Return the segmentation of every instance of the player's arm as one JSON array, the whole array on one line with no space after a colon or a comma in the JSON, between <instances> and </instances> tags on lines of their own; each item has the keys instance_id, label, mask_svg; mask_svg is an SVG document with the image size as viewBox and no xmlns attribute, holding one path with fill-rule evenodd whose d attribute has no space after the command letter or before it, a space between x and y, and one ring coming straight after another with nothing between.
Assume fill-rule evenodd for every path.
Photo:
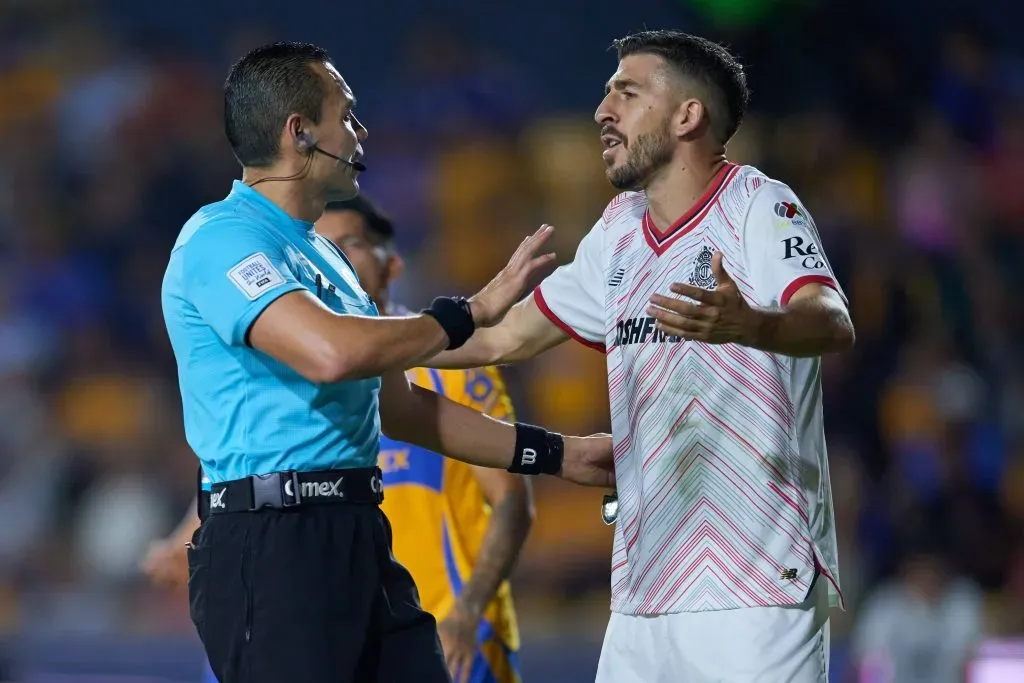
<instances>
[{"instance_id":1,"label":"player's arm","mask_svg":"<svg viewBox=\"0 0 1024 683\"><path fill-rule=\"evenodd\" d=\"M534 295L530 295L512 307L501 322L494 327L477 330L466 344L455 350L442 352L426 361L426 366L438 368L472 368L517 362L531 358L569 339L569 335L547 317L538 306Z\"/></svg>"},{"instance_id":2,"label":"player's arm","mask_svg":"<svg viewBox=\"0 0 1024 683\"><path fill-rule=\"evenodd\" d=\"M610 437L603 435L584 437L546 437L534 427L515 425L496 419L410 383L402 371L388 371L383 374L380 396L380 410L383 430L390 438L414 444L472 465L488 468L511 470L532 474L552 474L581 484L603 486L609 485L614 476ZM562 457L558 459L557 448L552 442L562 443Z\"/></svg>"},{"instance_id":3,"label":"player's arm","mask_svg":"<svg viewBox=\"0 0 1024 683\"><path fill-rule=\"evenodd\" d=\"M501 585L510 575L529 533L535 514L530 483L526 477L499 470L474 467L473 473L491 509L489 521L472 573L457 601L456 608L477 624ZM514 420L514 411L501 376L497 368L489 367L467 373L467 389L463 394L466 404L497 419Z\"/></svg>"},{"instance_id":4,"label":"player's arm","mask_svg":"<svg viewBox=\"0 0 1024 683\"><path fill-rule=\"evenodd\" d=\"M723 254L719 251L713 256L712 269L717 284L714 290L707 290L683 283L673 283L667 292L652 296L649 314L656 318L658 328L668 334L713 344L734 343L794 357L809 357L848 350L854 345L855 333L843 293L820 246L821 242L811 218L789 189L776 183L766 183L755 194L744 223L742 249L749 281L749 291L769 305L761 305L748 301L726 267Z\"/></svg>"},{"instance_id":5,"label":"player's arm","mask_svg":"<svg viewBox=\"0 0 1024 683\"><path fill-rule=\"evenodd\" d=\"M535 256L552 232L546 225L522 242L507 266L482 290L470 300L471 320L451 304L440 309L433 307L437 314L382 318L334 313L292 275L282 244L238 221L204 226L185 246L183 279L191 302L226 344L253 346L286 365L313 382L327 383L380 375L388 369L412 366L448 347L453 336L470 336L475 327L487 327L496 323L519 297L532 272L551 260L551 255Z\"/></svg>"},{"instance_id":6,"label":"player's arm","mask_svg":"<svg viewBox=\"0 0 1024 683\"><path fill-rule=\"evenodd\" d=\"M424 363L430 367L453 368L471 368L515 362L531 358L571 338L600 351L604 350L605 313L603 251L603 222L599 221L580 243L573 261L559 268L541 283L532 294L511 308L502 321L494 327L479 331L461 348L439 354Z\"/></svg>"},{"instance_id":7,"label":"player's arm","mask_svg":"<svg viewBox=\"0 0 1024 683\"><path fill-rule=\"evenodd\" d=\"M491 515L474 569L458 601L460 606L479 621L486 607L493 599L502 582L509 578L528 535L535 516L531 488L527 479L522 476L499 470L475 467L474 474L491 508Z\"/></svg>"},{"instance_id":8,"label":"player's arm","mask_svg":"<svg viewBox=\"0 0 1024 683\"><path fill-rule=\"evenodd\" d=\"M795 357L810 357L850 350L854 346L855 336L853 324L844 302L838 292L829 286L813 282L800 287L785 306L777 308L752 308L748 335L741 343L754 348Z\"/></svg>"}]
</instances>

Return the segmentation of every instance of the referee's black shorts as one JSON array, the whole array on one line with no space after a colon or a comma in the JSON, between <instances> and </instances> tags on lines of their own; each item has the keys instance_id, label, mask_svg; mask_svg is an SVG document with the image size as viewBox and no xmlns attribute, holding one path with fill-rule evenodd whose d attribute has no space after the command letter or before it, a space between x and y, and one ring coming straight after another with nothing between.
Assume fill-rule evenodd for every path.
<instances>
[{"instance_id":1,"label":"referee's black shorts","mask_svg":"<svg viewBox=\"0 0 1024 683\"><path fill-rule=\"evenodd\" d=\"M378 505L353 503L209 515L204 521L189 550L190 611L213 670L222 683L450 683L433 616L422 610L411 575L391 555L391 526Z\"/></svg>"}]
</instances>

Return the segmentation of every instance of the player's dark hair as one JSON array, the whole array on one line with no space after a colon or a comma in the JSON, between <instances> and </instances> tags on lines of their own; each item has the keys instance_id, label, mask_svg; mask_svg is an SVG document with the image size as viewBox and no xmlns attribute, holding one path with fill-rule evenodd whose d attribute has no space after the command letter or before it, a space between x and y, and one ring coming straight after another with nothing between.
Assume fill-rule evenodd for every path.
<instances>
[{"instance_id":1,"label":"player's dark hair","mask_svg":"<svg viewBox=\"0 0 1024 683\"><path fill-rule=\"evenodd\" d=\"M703 104L708 111L710 132L724 145L737 131L748 104L750 95L743 67L723 46L707 39L677 31L667 30L652 30L635 33L614 41L612 46L616 51L620 60L628 56L638 54L653 54L661 57L681 76L696 82L705 90L710 101Z\"/></svg>"},{"instance_id":2,"label":"player's dark hair","mask_svg":"<svg viewBox=\"0 0 1024 683\"><path fill-rule=\"evenodd\" d=\"M394 239L395 231L392 220L373 202L361 194L351 199L329 202L325 207L325 212L353 211L362 217L366 226L367 230L385 242L389 242Z\"/></svg>"},{"instance_id":3,"label":"player's dark hair","mask_svg":"<svg viewBox=\"0 0 1024 683\"><path fill-rule=\"evenodd\" d=\"M290 115L298 113L315 123L319 122L325 90L323 80L312 68L312 64L330 62L330 57L326 51L312 44L293 42L281 42L255 48L233 65L224 85L224 120L225 132L235 157L243 167L267 167L278 158L281 130Z\"/></svg>"}]
</instances>

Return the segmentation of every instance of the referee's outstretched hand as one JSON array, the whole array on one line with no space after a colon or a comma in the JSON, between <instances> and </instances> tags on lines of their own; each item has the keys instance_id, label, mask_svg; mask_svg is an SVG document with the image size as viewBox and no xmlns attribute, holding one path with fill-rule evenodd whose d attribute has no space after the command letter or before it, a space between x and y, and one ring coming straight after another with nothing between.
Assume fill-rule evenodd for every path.
<instances>
[{"instance_id":1,"label":"referee's outstretched hand","mask_svg":"<svg viewBox=\"0 0 1024 683\"><path fill-rule=\"evenodd\" d=\"M559 476L569 481L584 485L606 487L613 486L615 482L614 460L611 434L596 434L585 437L565 436L562 467Z\"/></svg>"},{"instance_id":2,"label":"referee's outstretched hand","mask_svg":"<svg viewBox=\"0 0 1024 683\"><path fill-rule=\"evenodd\" d=\"M495 326L502 320L509 309L519 301L532 276L540 269L554 260L556 254L549 252L538 256L538 252L548 241L555 228L545 224L521 243L506 266L479 292L468 300L476 326L483 328Z\"/></svg>"}]
</instances>

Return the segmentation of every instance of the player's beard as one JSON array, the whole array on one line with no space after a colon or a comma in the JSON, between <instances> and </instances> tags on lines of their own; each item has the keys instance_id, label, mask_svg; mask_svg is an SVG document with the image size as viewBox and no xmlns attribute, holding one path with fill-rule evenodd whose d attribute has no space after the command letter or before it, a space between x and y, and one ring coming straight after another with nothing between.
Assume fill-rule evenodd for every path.
<instances>
[{"instance_id":1,"label":"player's beard","mask_svg":"<svg viewBox=\"0 0 1024 683\"><path fill-rule=\"evenodd\" d=\"M608 168L606 174L610 183L618 190L641 190L654 174L671 161L674 149L669 129L669 120L667 119L653 132L637 135L628 146L626 161L621 166Z\"/></svg>"}]
</instances>

